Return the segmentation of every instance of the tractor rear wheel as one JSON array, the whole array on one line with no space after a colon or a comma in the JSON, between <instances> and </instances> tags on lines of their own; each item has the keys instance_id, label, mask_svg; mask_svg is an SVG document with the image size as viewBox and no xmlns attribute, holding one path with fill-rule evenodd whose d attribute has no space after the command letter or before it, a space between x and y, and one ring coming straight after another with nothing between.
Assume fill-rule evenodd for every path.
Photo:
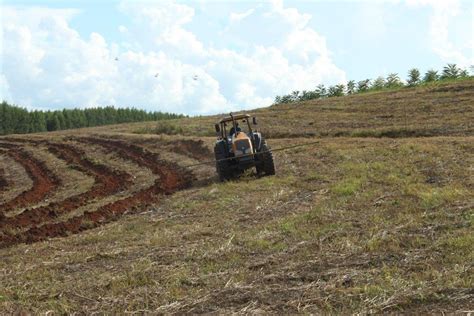
<instances>
[{"instance_id":1,"label":"tractor rear wheel","mask_svg":"<svg viewBox=\"0 0 474 316\"><path fill-rule=\"evenodd\" d=\"M268 146L264 140L261 148L261 152L260 156L261 164L256 167L258 175L263 173L266 175L275 175L275 168L273 156L271 149Z\"/></svg>"}]
</instances>

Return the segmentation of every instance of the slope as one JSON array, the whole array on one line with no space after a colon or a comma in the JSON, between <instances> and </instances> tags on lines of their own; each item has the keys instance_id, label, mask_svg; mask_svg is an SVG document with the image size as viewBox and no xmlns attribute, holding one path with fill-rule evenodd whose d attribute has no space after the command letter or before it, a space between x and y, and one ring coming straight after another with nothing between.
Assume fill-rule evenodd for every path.
<instances>
[{"instance_id":1,"label":"slope","mask_svg":"<svg viewBox=\"0 0 474 316\"><path fill-rule=\"evenodd\" d=\"M460 312L471 309L474 297L473 280L474 158L473 132L474 82L465 82L338 98L255 110L262 130L272 136L268 142L275 148L293 143L319 142L315 145L276 153L277 176L257 178L251 173L236 181L217 183L212 165L202 165L193 169L182 169L184 165L207 160L212 154L214 116L175 120L166 126L147 123L118 125L111 127L0 138L0 170L4 170L6 203L22 192L11 187L20 182L26 191L34 190L38 179L10 181L9 164L19 169L22 165L17 152L25 152L48 179L58 179L48 192L48 201L27 200L28 205L5 210L0 221L0 239L4 242L0 252L0 312L5 313L25 312L40 313L199 313L347 313L402 312L411 313ZM57 188L72 176L80 180L75 194ZM29 177L27 170L17 173Z\"/></svg>"}]
</instances>

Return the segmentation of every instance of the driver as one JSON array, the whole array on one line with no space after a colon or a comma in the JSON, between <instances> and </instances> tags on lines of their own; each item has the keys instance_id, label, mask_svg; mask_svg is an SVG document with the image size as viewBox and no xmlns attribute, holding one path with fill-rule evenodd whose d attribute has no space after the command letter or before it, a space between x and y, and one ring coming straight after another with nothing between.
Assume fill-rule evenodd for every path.
<instances>
[{"instance_id":1,"label":"driver","mask_svg":"<svg viewBox=\"0 0 474 316\"><path fill-rule=\"evenodd\" d=\"M241 128L240 128L238 123L237 122L234 129L234 125L230 130L229 135L231 138L236 132L240 132L241 130Z\"/></svg>"}]
</instances>

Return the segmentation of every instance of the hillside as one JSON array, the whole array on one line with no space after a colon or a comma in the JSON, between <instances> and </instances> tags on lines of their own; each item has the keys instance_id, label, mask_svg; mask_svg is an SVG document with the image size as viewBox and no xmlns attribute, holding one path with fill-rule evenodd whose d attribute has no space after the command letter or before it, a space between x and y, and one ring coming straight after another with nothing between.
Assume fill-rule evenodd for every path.
<instances>
[{"instance_id":1,"label":"hillside","mask_svg":"<svg viewBox=\"0 0 474 316\"><path fill-rule=\"evenodd\" d=\"M474 221L474 80L282 105L250 111L259 118L259 129L269 136L268 143L275 149L297 143L317 143L310 146L275 152L277 176L259 178L250 173L235 181L218 183L212 163L189 168L185 166L213 159L213 125L219 116L126 124L49 133L0 137L0 314L22 313L144 313L359 313L390 312L423 313L441 312L460 313L472 309L474 298L474 238L472 233Z\"/></svg>"},{"instance_id":2,"label":"hillside","mask_svg":"<svg viewBox=\"0 0 474 316\"><path fill-rule=\"evenodd\" d=\"M474 134L474 116L473 109L474 87L474 79L451 83L441 83L413 88L406 88L383 92L370 92L350 96L338 97L275 106L250 111L262 121L260 128L273 138L292 137L364 136L383 137L430 136L462 136ZM213 124L217 121L220 116L207 116L199 118L189 118L159 122L141 123L102 128L103 132L112 129L117 132L152 133L156 131L171 134L178 132L187 136L214 136Z\"/></svg>"}]
</instances>

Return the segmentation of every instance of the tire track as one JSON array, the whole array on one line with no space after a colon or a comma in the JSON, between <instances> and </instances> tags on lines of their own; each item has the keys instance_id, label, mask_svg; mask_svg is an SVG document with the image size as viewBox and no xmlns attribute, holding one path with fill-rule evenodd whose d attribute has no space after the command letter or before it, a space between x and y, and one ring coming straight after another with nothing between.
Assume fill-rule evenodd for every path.
<instances>
[{"instance_id":1,"label":"tire track","mask_svg":"<svg viewBox=\"0 0 474 316\"><path fill-rule=\"evenodd\" d=\"M5 203L0 205L0 224L4 221L5 217L4 212L13 208L20 207L24 207L37 202L41 201L57 188L61 183L60 179L49 171L43 162L36 159L29 153L17 145L9 143L5 143L1 142L0 147L8 149L7 154L23 167L33 182L32 188L23 192L11 200Z\"/></svg>"},{"instance_id":2,"label":"tire track","mask_svg":"<svg viewBox=\"0 0 474 316\"><path fill-rule=\"evenodd\" d=\"M0 236L0 247L23 242L31 243L53 237L66 236L99 226L114 220L125 213L156 202L164 195L170 194L176 191L190 186L193 179L192 174L188 171L174 163L164 161L159 158L158 154L152 153L138 146L118 141L107 140L95 138L87 138L78 140L87 143L96 144L113 151L117 152L120 156L133 161L142 166L148 168L155 174L159 176L151 187L141 190L130 196L105 205L93 211L82 214L71 218L63 222L53 223L48 223L41 225L36 225L25 231L15 235L8 235Z\"/></svg>"}]
</instances>

